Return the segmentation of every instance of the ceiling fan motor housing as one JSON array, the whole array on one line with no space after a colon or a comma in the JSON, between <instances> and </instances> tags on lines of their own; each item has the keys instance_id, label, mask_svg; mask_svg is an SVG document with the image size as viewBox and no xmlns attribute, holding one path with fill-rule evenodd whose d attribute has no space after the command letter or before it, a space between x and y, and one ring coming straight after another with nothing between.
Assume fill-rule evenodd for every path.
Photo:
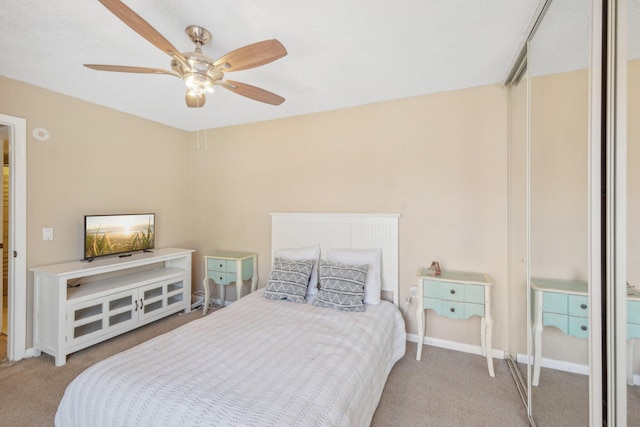
<instances>
[{"instance_id":1,"label":"ceiling fan motor housing","mask_svg":"<svg viewBox=\"0 0 640 427\"><path fill-rule=\"evenodd\" d=\"M194 43L199 46L203 46L204 45L211 40L212 36L210 32L204 28L200 26L195 25L191 25L185 28L185 32L191 40Z\"/></svg>"}]
</instances>

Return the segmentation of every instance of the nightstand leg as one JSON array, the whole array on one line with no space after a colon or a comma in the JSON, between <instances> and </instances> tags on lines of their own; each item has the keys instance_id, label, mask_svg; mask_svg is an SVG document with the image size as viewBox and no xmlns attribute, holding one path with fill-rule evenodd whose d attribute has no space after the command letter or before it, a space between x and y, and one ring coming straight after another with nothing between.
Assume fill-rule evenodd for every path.
<instances>
[{"instance_id":1,"label":"nightstand leg","mask_svg":"<svg viewBox=\"0 0 640 427\"><path fill-rule=\"evenodd\" d=\"M243 278L242 267L242 261L238 260L237 262L236 260L236 288L237 292L236 301L240 299L242 295Z\"/></svg>"},{"instance_id":2,"label":"nightstand leg","mask_svg":"<svg viewBox=\"0 0 640 427\"><path fill-rule=\"evenodd\" d=\"M633 372L633 365L634 349L635 339L627 340L627 385L634 385Z\"/></svg>"},{"instance_id":3,"label":"nightstand leg","mask_svg":"<svg viewBox=\"0 0 640 427\"><path fill-rule=\"evenodd\" d=\"M257 288L258 282L258 273L257 256L253 256L253 275L251 285L251 292L255 292Z\"/></svg>"},{"instance_id":4,"label":"nightstand leg","mask_svg":"<svg viewBox=\"0 0 640 427\"><path fill-rule=\"evenodd\" d=\"M485 335L486 343L485 345L486 349L486 356L489 373L490 377L495 377L493 364L492 351L492 319L490 315L487 315L485 321L486 327L486 331Z\"/></svg>"},{"instance_id":5,"label":"nightstand leg","mask_svg":"<svg viewBox=\"0 0 640 427\"><path fill-rule=\"evenodd\" d=\"M221 306L223 307L225 306L226 296L226 285L220 285L221 301Z\"/></svg>"},{"instance_id":6,"label":"nightstand leg","mask_svg":"<svg viewBox=\"0 0 640 427\"><path fill-rule=\"evenodd\" d=\"M480 333L481 337L481 353L483 357L487 357L486 344L486 333L487 325L486 320L483 316L481 319Z\"/></svg>"},{"instance_id":7,"label":"nightstand leg","mask_svg":"<svg viewBox=\"0 0 640 427\"><path fill-rule=\"evenodd\" d=\"M203 316L207 313L209 305L210 293L208 278L205 271L205 276L203 280L204 295L203 306Z\"/></svg>"},{"instance_id":8,"label":"nightstand leg","mask_svg":"<svg viewBox=\"0 0 640 427\"><path fill-rule=\"evenodd\" d=\"M426 329L425 318L425 311L422 306L422 304L418 304L418 309L416 313L418 331L418 335L417 350L416 360L421 360L422 346L423 348L425 329Z\"/></svg>"},{"instance_id":9,"label":"nightstand leg","mask_svg":"<svg viewBox=\"0 0 640 427\"><path fill-rule=\"evenodd\" d=\"M535 311L534 318L533 334L534 356L533 376L532 383L533 386L538 386L540 374L541 366L542 340L542 333L543 329L542 318L542 296L540 292L536 291L533 294L535 299L534 304Z\"/></svg>"}]
</instances>

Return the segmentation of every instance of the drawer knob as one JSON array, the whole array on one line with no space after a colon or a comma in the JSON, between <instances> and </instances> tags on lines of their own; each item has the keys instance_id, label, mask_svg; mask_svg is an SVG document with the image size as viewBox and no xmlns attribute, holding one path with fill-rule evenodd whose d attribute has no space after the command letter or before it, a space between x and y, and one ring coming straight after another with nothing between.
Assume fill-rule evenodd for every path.
<instances>
[{"instance_id":1,"label":"drawer knob","mask_svg":"<svg viewBox=\"0 0 640 427\"><path fill-rule=\"evenodd\" d=\"M453 289L451 289L450 292L451 294L455 294L455 290Z\"/></svg>"},{"instance_id":2,"label":"drawer knob","mask_svg":"<svg viewBox=\"0 0 640 427\"><path fill-rule=\"evenodd\" d=\"M450 310L450 312L455 312L455 308L451 307Z\"/></svg>"},{"instance_id":3,"label":"drawer knob","mask_svg":"<svg viewBox=\"0 0 640 427\"><path fill-rule=\"evenodd\" d=\"M587 308L587 304L581 304L580 307L581 309L585 309Z\"/></svg>"},{"instance_id":4,"label":"drawer knob","mask_svg":"<svg viewBox=\"0 0 640 427\"><path fill-rule=\"evenodd\" d=\"M581 326L581 330L586 331L587 330L587 326L583 325Z\"/></svg>"}]
</instances>

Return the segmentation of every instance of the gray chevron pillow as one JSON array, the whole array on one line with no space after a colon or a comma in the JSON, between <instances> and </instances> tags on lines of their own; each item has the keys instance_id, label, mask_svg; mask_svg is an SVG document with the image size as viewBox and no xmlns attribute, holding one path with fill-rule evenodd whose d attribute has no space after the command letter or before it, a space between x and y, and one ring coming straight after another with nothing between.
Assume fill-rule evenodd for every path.
<instances>
[{"instance_id":1,"label":"gray chevron pillow","mask_svg":"<svg viewBox=\"0 0 640 427\"><path fill-rule=\"evenodd\" d=\"M287 300L298 303L306 303L305 297L309 280L315 260L294 260L276 257L273 266L265 292L264 297L275 300Z\"/></svg>"},{"instance_id":2,"label":"gray chevron pillow","mask_svg":"<svg viewBox=\"0 0 640 427\"><path fill-rule=\"evenodd\" d=\"M320 288L318 294L312 304L316 306L332 308L345 311L357 312L361 312L365 311L365 306L363 302L364 296L364 287L368 266L367 264L361 265L355 265L332 262L321 260L319 272L320 280Z\"/></svg>"}]
</instances>

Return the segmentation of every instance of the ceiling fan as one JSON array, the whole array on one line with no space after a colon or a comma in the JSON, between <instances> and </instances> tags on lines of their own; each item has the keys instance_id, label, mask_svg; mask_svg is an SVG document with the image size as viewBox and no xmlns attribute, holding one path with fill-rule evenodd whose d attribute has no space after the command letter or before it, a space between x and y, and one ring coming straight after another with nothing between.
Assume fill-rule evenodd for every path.
<instances>
[{"instance_id":1,"label":"ceiling fan","mask_svg":"<svg viewBox=\"0 0 640 427\"><path fill-rule=\"evenodd\" d=\"M287 51L277 39L266 40L245 46L228 53L216 60L202 54L202 48L211 38L211 33L203 27L192 25L185 29L186 34L196 46L194 52L180 52L162 35L140 16L119 0L99 0L102 4L121 20L148 41L171 57L171 70L142 67L93 64L84 64L84 66L95 70L132 73L173 75L183 80L187 87L185 98L187 106L192 108L204 106L207 93L213 92L213 86L219 86L238 94L254 100L273 105L281 105L285 99L269 91L247 84L224 79L225 73L253 68L270 63L286 55Z\"/></svg>"}]
</instances>

